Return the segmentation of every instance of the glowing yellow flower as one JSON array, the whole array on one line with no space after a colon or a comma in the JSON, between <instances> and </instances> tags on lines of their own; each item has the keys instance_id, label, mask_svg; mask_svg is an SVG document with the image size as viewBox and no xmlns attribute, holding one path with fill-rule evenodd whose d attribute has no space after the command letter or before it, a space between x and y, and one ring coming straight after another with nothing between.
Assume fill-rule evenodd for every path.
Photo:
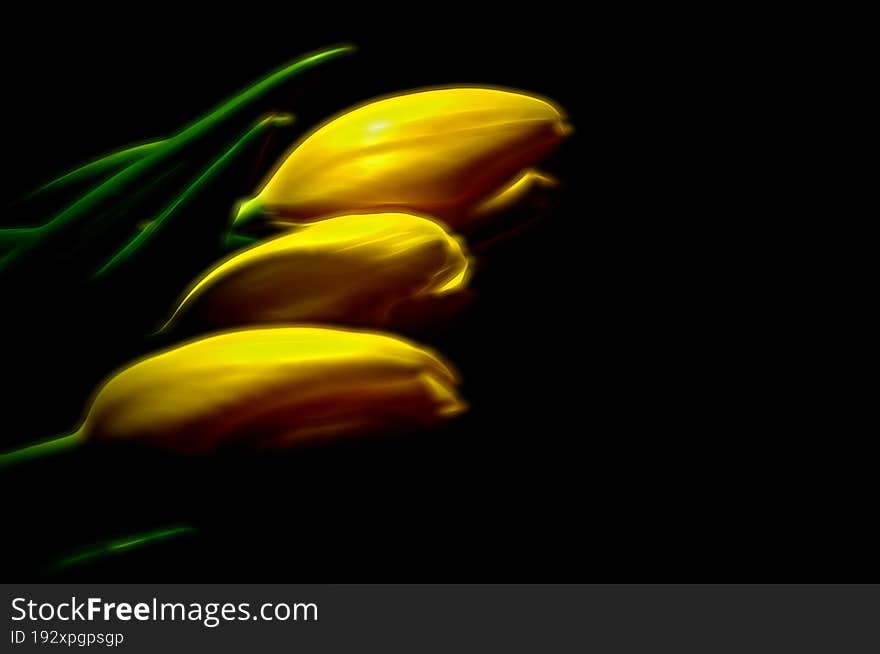
<instances>
[{"instance_id":1,"label":"glowing yellow flower","mask_svg":"<svg viewBox=\"0 0 880 654\"><path fill-rule=\"evenodd\" d=\"M409 214L389 213L337 217L310 224L268 240L234 255L208 272L195 283L176 309L168 325L189 316L201 325L224 326L279 322L300 322L379 326L393 324L392 311L398 304L409 300L420 301L460 290L468 280L468 260L461 242L437 222Z\"/></svg>"},{"instance_id":2,"label":"glowing yellow flower","mask_svg":"<svg viewBox=\"0 0 880 654\"><path fill-rule=\"evenodd\" d=\"M568 130L562 112L545 100L517 92L483 88L452 88L413 92L368 103L330 120L292 148L255 196L241 204L234 222L236 227L258 220L309 221L336 214L402 210L432 215L456 228L465 227L495 195L505 194L508 199L536 179L526 175L527 169L560 142Z\"/></svg>"},{"instance_id":3,"label":"glowing yellow flower","mask_svg":"<svg viewBox=\"0 0 880 654\"><path fill-rule=\"evenodd\" d=\"M112 376L98 391L76 439L141 442L177 452L197 453L226 448L266 449L284 447L307 441L431 425L465 410L456 393L457 373L435 353L405 340L377 333L301 327L244 330L214 335L150 356Z\"/></svg>"}]
</instances>

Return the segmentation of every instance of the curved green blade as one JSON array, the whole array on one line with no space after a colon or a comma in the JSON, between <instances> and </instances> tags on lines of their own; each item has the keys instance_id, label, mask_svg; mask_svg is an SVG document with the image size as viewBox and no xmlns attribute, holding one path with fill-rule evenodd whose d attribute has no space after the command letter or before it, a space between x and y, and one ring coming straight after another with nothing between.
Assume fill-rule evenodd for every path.
<instances>
[{"instance_id":1,"label":"curved green blade","mask_svg":"<svg viewBox=\"0 0 880 654\"><path fill-rule=\"evenodd\" d=\"M40 186L28 194L24 199L29 199L49 191L57 191L73 184L86 182L103 174L112 172L128 165L161 146L165 140L159 140L127 147L121 150L112 152L79 166Z\"/></svg>"},{"instance_id":2,"label":"curved green blade","mask_svg":"<svg viewBox=\"0 0 880 654\"><path fill-rule=\"evenodd\" d=\"M87 192L52 218L37 237L22 243L0 260L0 273L10 267L46 240L61 233L87 219L93 212L123 197L155 171L177 159L185 149L199 142L221 125L240 113L258 99L297 75L321 63L353 51L353 46L346 45L327 49L305 56L281 68L222 103L215 109L166 140L159 146Z\"/></svg>"},{"instance_id":3,"label":"curved green blade","mask_svg":"<svg viewBox=\"0 0 880 654\"><path fill-rule=\"evenodd\" d=\"M139 549L175 538L196 533L196 529L190 526L167 527L98 543L89 547L68 554L58 559L52 567L52 571L59 571L107 557L123 552Z\"/></svg>"},{"instance_id":4,"label":"curved green blade","mask_svg":"<svg viewBox=\"0 0 880 654\"><path fill-rule=\"evenodd\" d=\"M75 432L47 440L6 453L0 455L0 469L12 465L23 463L28 461L58 454L78 447L82 442L81 433Z\"/></svg>"},{"instance_id":5,"label":"curved green blade","mask_svg":"<svg viewBox=\"0 0 880 654\"><path fill-rule=\"evenodd\" d=\"M173 139L187 140L197 138L264 95L300 73L320 64L340 56L352 53L357 49L349 43L321 50L308 54L277 70L244 90L180 131Z\"/></svg>"},{"instance_id":6,"label":"curved green blade","mask_svg":"<svg viewBox=\"0 0 880 654\"><path fill-rule=\"evenodd\" d=\"M14 228L4 228L0 229L0 250L6 250L17 247L23 243L35 238L39 235L41 227L16 227Z\"/></svg>"},{"instance_id":7,"label":"curved green blade","mask_svg":"<svg viewBox=\"0 0 880 654\"><path fill-rule=\"evenodd\" d=\"M93 279L102 277L129 259L168 223L185 210L192 201L209 188L212 182L252 144L274 127L289 125L293 120L292 116L285 114L265 118L252 127L219 157L212 162L184 191L170 202L155 218L150 221L116 252L92 275Z\"/></svg>"}]
</instances>

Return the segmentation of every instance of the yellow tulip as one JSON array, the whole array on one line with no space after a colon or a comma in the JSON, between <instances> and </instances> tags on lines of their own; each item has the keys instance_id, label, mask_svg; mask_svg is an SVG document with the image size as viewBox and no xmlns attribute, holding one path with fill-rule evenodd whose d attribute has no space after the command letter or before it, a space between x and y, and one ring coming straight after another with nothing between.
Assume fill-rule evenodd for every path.
<instances>
[{"instance_id":1,"label":"yellow tulip","mask_svg":"<svg viewBox=\"0 0 880 654\"><path fill-rule=\"evenodd\" d=\"M294 146L264 183L258 195L241 203L233 225L237 227L257 221L305 222L336 214L402 210L431 215L459 230L482 213L480 208L500 193L509 199L512 193L523 190L523 173L559 143L568 131L562 112L545 100L513 91L484 88L450 88L413 92L371 102L332 119Z\"/></svg>"},{"instance_id":2,"label":"yellow tulip","mask_svg":"<svg viewBox=\"0 0 880 654\"><path fill-rule=\"evenodd\" d=\"M97 392L81 428L74 434L77 440L139 442L182 453L204 453L225 448L272 449L333 437L347 436L431 425L465 410L456 392L457 376L449 364L429 350L399 338L377 333L306 327L286 327L227 332L203 338L145 358L111 377Z\"/></svg>"},{"instance_id":3,"label":"yellow tulip","mask_svg":"<svg viewBox=\"0 0 880 654\"><path fill-rule=\"evenodd\" d=\"M336 217L306 225L246 249L221 263L197 280L183 298L166 327L186 316L193 318L201 325L224 326L280 322L299 322L378 326L393 325L393 311L399 304L412 300L424 306L424 300L446 295L463 288L468 278L468 260L461 242L437 222L410 214L387 213Z\"/></svg>"}]
</instances>

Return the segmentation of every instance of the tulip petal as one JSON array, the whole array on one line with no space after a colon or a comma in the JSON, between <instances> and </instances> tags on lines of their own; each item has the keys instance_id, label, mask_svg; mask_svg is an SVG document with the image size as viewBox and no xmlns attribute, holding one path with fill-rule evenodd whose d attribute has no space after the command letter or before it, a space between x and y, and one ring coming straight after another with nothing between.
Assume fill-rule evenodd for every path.
<instances>
[{"instance_id":1,"label":"tulip petal","mask_svg":"<svg viewBox=\"0 0 880 654\"><path fill-rule=\"evenodd\" d=\"M466 228L474 209L554 148L568 132L562 111L543 99L517 92L486 88L446 88L411 92L373 101L335 117L297 143L269 176L256 196L241 203L233 222L235 226L279 220L295 223L309 222L340 214L409 211L433 216L457 228Z\"/></svg>"},{"instance_id":2,"label":"tulip petal","mask_svg":"<svg viewBox=\"0 0 880 654\"><path fill-rule=\"evenodd\" d=\"M474 208L471 215L475 217L484 217L498 214L509 210L520 203L535 189L556 188L559 184L558 179L534 169L530 169L525 171L506 186Z\"/></svg>"},{"instance_id":3,"label":"tulip petal","mask_svg":"<svg viewBox=\"0 0 880 654\"><path fill-rule=\"evenodd\" d=\"M114 374L96 394L80 432L86 440L138 442L182 453L208 453L224 447L259 449L323 439L429 426L464 410L455 389L459 378L450 365L433 352L405 340L380 333L312 327L285 327L252 329L216 334L152 355Z\"/></svg>"},{"instance_id":4,"label":"tulip petal","mask_svg":"<svg viewBox=\"0 0 880 654\"><path fill-rule=\"evenodd\" d=\"M237 253L208 272L192 285L162 330L167 329L185 316L212 327L280 322L318 322L351 325L387 326L392 307L405 300L449 294L464 287L469 277L469 262L461 242L433 220L409 214L383 214L340 216L301 227Z\"/></svg>"}]
</instances>

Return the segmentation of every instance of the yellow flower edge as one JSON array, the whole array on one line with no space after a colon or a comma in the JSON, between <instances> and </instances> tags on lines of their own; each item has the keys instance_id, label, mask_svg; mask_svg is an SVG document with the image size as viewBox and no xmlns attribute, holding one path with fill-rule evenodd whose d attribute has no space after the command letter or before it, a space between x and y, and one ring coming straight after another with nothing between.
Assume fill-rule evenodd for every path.
<instances>
[{"instance_id":1,"label":"yellow flower edge","mask_svg":"<svg viewBox=\"0 0 880 654\"><path fill-rule=\"evenodd\" d=\"M465 410L465 404L457 394L458 374L435 352L404 339L382 333L309 326L246 329L219 333L194 340L147 357L112 375L96 393L78 436L87 440L138 442L181 453L206 453L221 449L273 449L319 440L432 426Z\"/></svg>"}]
</instances>

